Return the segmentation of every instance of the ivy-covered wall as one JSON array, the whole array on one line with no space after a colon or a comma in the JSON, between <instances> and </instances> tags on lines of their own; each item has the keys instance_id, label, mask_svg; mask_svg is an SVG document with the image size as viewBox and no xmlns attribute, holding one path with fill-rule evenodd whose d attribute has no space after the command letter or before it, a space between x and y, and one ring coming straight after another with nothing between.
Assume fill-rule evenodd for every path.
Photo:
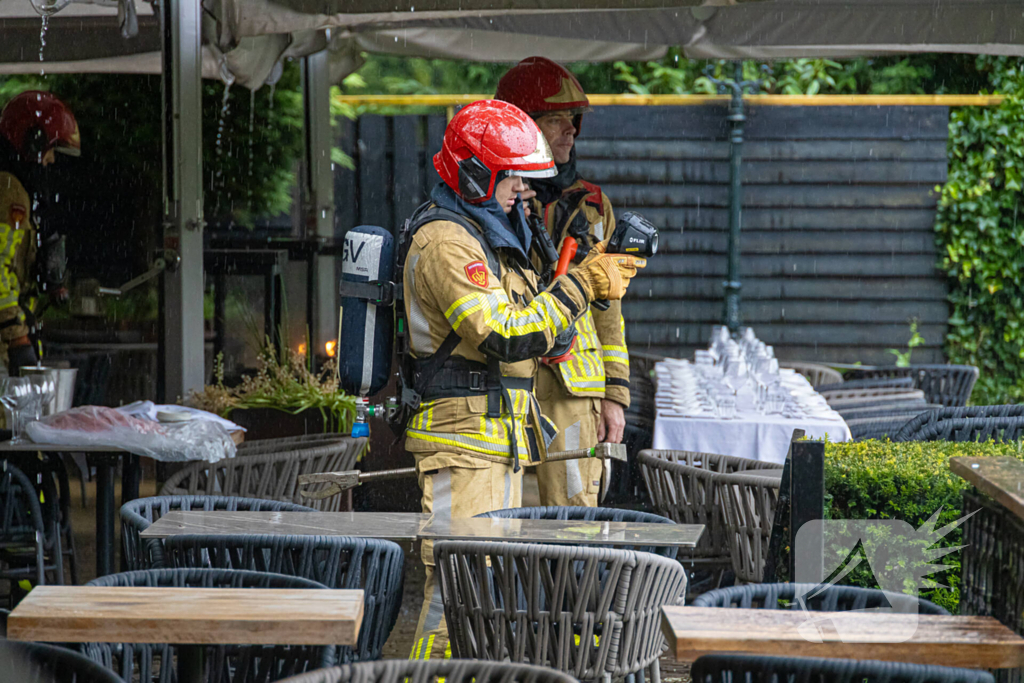
<instances>
[{"instance_id":1,"label":"ivy-covered wall","mask_svg":"<svg viewBox=\"0 0 1024 683\"><path fill-rule=\"evenodd\" d=\"M976 404L1015 403L1024 400L1024 59L979 57L978 70L988 75L989 91L1005 94L1007 99L998 107L954 109L950 118L948 181L941 189L936 228L942 259L941 266L950 277L951 316L945 351L950 362L977 365L981 372L971 400Z\"/></svg>"}]
</instances>

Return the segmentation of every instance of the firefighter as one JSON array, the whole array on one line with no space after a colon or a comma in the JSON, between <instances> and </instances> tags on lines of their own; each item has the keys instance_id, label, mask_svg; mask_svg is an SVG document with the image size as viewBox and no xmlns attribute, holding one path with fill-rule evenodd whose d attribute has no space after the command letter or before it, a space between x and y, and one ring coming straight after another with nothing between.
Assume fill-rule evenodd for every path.
<instances>
[{"instance_id":1,"label":"firefighter","mask_svg":"<svg viewBox=\"0 0 1024 683\"><path fill-rule=\"evenodd\" d=\"M56 161L58 153L73 156L80 155L80 135L74 115L62 101L48 92L26 91L13 98L0 113L0 355L6 355L10 375L18 375L18 368L36 364L39 358L29 337L32 320L31 302L37 293L35 272L40 271L40 277L54 298L66 298L64 240L56 232L40 238L37 216L44 170ZM42 247L42 263L37 264L37 254Z\"/></svg>"},{"instance_id":2,"label":"firefighter","mask_svg":"<svg viewBox=\"0 0 1024 683\"><path fill-rule=\"evenodd\" d=\"M441 151L433 159L442 181L432 190L430 202L416 211L408 225L410 246L404 262L404 299L415 388L423 401L407 425L405 447L415 456L424 512L439 517L466 517L521 504L522 464L542 458L555 429L541 414L532 390L538 358L550 352L554 339L585 313L591 300L620 298L643 259L594 252L589 258L541 291L529 259L531 234L518 209L516 196L527 189L523 179L553 176L556 167L543 134L525 113L504 102L482 101L466 106L448 123ZM411 655L414 659L441 658L450 653L439 588L433 572L432 543L424 541L420 550L427 570L425 598Z\"/></svg>"},{"instance_id":3,"label":"firefighter","mask_svg":"<svg viewBox=\"0 0 1024 683\"><path fill-rule=\"evenodd\" d=\"M552 149L558 172L554 177L530 180L531 189L537 193L533 205L560 252L564 240L580 239L580 254L608 241L615 226L611 203L600 187L581 178L576 167L575 137L579 134L583 112L590 111L589 102L576 77L554 61L541 57L529 57L512 68L500 79L495 98L515 105L533 117ZM570 356L561 362L540 364L535 391L543 413L554 421L560 432L551 449L564 450L593 447L598 442L621 443L625 424L624 410L630 403L628 359L620 301L613 301L606 312L591 308L576 322L576 341ZM537 472L541 506L597 506L604 464L603 460L567 460L538 466Z\"/></svg>"}]
</instances>

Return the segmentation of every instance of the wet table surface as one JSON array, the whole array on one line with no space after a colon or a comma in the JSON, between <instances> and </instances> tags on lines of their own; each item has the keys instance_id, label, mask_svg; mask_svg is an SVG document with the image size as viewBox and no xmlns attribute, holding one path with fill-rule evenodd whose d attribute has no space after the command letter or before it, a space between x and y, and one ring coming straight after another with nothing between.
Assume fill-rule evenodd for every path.
<instances>
[{"instance_id":1,"label":"wet table surface","mask_svg":"<svg viewBox=\"0 0 1024 683\"><path fill-rule=\"evenodd\" d=\"M760 655L801 656L894 661L973 668L1016 668L1024 666L1024 640L994 618L977 616L945 616L859 612L817 612L797 610L769 610L664 606L662 610L662 629L671 652L678 661L693 661L702 655L714 652L735 652Z\"/></svg>"},{"instance_id":2,"label":"wet table surface","mask_svg":"<svg viewBox=\"0 0 1024 683\"><path fill-rule=\"evenodd\" d=\"M363 615L363 590L131 587L36 586L7 617L7 638L14 640L54 642L100 642L133 643L323 645L356 645Z\"/></svg>"},{"instance_id":3,"label":"wet table surface","mask_svg":"<svg viewBox=\"0 0 1024 683\"><path fill-rule=\"evenodd\" d=\"M281 512L173 511L163 516L140 534L144 538L162 538L185 534L274 534L358 536L398 540L432 539L498 541L600 545L644 545L694 547L704 530L704 525L682 525L639 523L475 518L443 519L416 513L328 512Z\"/></svg>"},{"instance_id":4,"label":"wet table surface","mask_svg":"<svg viewBox=\"0 0 1024 683\"><path fill-rule=\"evenodd\" d=\"M1024 462L1008 456L1000 457L952 457L949 462L951 471L970 483L983 493L996 500L1024 521Z\"/></svg>"},{"instance_id":5,"label":"wet table surface","mask_svg":"<svg viewBox=\"0 0 1024 683\"><path fill-rule=\"evenodd\" d=\"M434 517L421 530L420 535L422 539L497 541L586 545L666 546L695 547L704 529L704 525L689 525L621 522L478 518L438 519Z\"/></svg>"},{"instance_id":6,"label":"wet table surface","mask_svg":"<svg viewBox=\"0 0 1024 683\"><path fill-rule=\"evenodd\" d=\"M401 540L417 540L421 527L429 520L430 515L413 513L265 511L170 511L141 533L141 538L161 538L189 534L209 534L222 535L245 534L351 536Z\"/></svg>"}]
</instances>

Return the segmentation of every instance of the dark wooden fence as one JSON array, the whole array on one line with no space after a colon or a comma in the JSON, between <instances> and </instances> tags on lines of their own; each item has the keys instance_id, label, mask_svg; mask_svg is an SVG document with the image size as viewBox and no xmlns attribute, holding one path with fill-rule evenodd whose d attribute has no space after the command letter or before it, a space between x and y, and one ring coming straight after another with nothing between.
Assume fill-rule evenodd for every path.
<instances>
[{"instance_id":1,"label":"dark wooden fence","mask_svg":"<svg viewBox=\"0 0 1024 683\"><path fill-rule=\"evenodd\" d=\"M742 261L742 318L785 359L892 364L888 349L904 347L910 336L909 322L915 318L926 344L914 351L915 362L940 362L949 311L933 233L937 185L945 181L948 110L943 107L750 107L746 127ZM639 210L662 229L661 252L632 286L624 309L630 349L679 356L705 344L712 326L721 321L728 232L728 147L724 107L600 107L586 117L578 149L582 174L603 187L617 211ZM356 170L336 173L336 199L341 227L370 223L393 227L425 199L428 188L438 181L430 159L441 144L444 116L364 116L344 127L340 146L355 159Z\"/></svg>"}]
</instances>

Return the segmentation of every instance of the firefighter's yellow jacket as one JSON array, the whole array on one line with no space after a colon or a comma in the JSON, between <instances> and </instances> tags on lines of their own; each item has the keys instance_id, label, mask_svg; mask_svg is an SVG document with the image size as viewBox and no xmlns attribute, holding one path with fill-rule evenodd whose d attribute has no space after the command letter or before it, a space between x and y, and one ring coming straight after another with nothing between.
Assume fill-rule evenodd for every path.
<instances>
[{"instance_id":1,"label":"firefighter's yellow jacket","mask_svg":"<svg viewBox=\"0 0 1024 683\"><path fill-rule=\"evenodd\" d=\"M577 397L608 398L628 408L630 402L628 353L625 341L624 322L621 313L621 301L612 301L606 312L592 307L576 322L577 337L571 358L557 365L560 377L569 394ZM589 248L610 239L615 226L611 203L598 186L578 179L574 184L565 189L559 199L543 206L535 199L532 208L540 213L558 252L566 239L575 239L570 233L586 234Z\"/></svg>"},{"instance_id":2,"label":"firefighter's yellow jacket","mask_svg":"<svg viewBox=\"0 0 1024 683\"><path fill-rule=\"evenodd\" d=\"M28 335L29 331L25 323L25 316L19 304L20 295L32 284L27 281L37 252L36 230L31 212L31 200L23 184L10 172L0 171L0 343L0 348L6 348L7 343L14 339Z\"/></svg>"},{"instance_id":3,"label":"firefighter's yellow jacket","mask_svg":"<svg viewBox=\"0 0 1024 683\"><path fill-rule=\"evenodd\" d=\"M537 373L537 358L549 352L556 336L575 322L588 309L589 295L584 284L570 274L555 281L546 291L540 292L534 270L503 250L485 252L485 242L457 223L437 219L420 227L413 237L404 267L404 295L411 351L417 359L432 356L453 329L462 337L452 356L483 363L490 357L499 358L503 376L532 379ZM501 418L487 417L487 394L424 401L407 426L405 449L418 456L431 456L418 461L421 470L475 465L471 461L509 462L511 420L503 403ZM532 391L511 389L519 460L534 461L546 453L546 446L555 433L553 425L542 416ZM489 258L499 262L498 273L489 266Z\"/></svg>"}]
</instances>

